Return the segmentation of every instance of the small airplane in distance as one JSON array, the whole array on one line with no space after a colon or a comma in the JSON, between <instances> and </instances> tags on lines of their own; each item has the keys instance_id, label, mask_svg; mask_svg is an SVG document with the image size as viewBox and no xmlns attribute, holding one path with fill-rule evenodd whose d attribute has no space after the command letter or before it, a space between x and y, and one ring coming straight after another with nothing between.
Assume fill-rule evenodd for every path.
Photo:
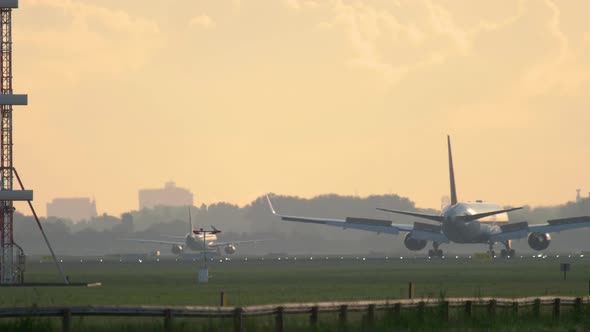
<instances>
[{"instance_id":1,"label":"small airplane in distance","mask_svg":"<svg viewBox=\"0 0 590 332\"><path fill-rule=\"evenodd\" d=\"M536 224L530 225L525 221L510 224L507 213L523 207L504 208L499 205L478 200L474 202L459 202L457 196L451 148L450 136L447 137L451 203L444 207L439 215L435 215L381 208L377 208L378 210L425 219L436 223L395 224L390 220L369 219L348 217L344 219L315 218L283 215L276 212L272 205L271 198L267 195L268 203L273 214L279 216L282 220L318 224L380 233L395 234L405 231L404 244L409 250L416 251L424 249L431 240L433 248L427 252L429 257L442 257L443 253L439 246L444 243L475 244L479 243L488 245L491 256L495 257L494 246L497 242L502 243L505 247L501 252L501 257L506 258L515 256L515 251L510 244L512 240L528 237L528 243L531 248L538 251L545 250L549 246L551 239L550 233L585 227L590 227L590 216L584 216L550 220L543 224Z\"/></svg>"},{"instance_id":2,"label":"small airplane in distance","mask_svg":"<svg viewBox=\"0 0 590 332\"><path fill-rule=\"evenodd\" d=\"M252 240L225 242L217 242L217 234L222 232L211 224L212 230L196 229L193 228L190 208L189 209L189 232L184 236L165 236L169 238L184 239L184 242L176 241L171 241L144 239L135 239L129 238L123 240L147 243L153 243L163 245L171 245L171 252L178 255L182 255L187 249L192 251L201 252L215 252L220 255L222 247L225 254L234 254L237 250L237 245L260 242L265 241L266 240Z\"/></svg>"}]
</instances>

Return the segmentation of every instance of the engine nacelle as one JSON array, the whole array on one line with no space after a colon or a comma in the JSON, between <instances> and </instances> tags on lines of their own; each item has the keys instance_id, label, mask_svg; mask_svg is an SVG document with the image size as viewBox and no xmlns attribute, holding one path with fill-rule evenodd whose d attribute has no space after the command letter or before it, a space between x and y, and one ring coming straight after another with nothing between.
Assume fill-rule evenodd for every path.
<instances>
[{"instance_id":1,"label":"engine nacelle","mask_svg":"<svg viewBox=\"0 0 590 332\"><path fill-rule=\"evenodd\" d=\"M551 237L550 234L546 233L531 233L528 238L528 243L531 248L535 250L540 251L546 249L549 245L551 241Z\"/></svg>"},{"instance_id":2,"label":"engine nacelle","mask_svg":"<svg viewBox=\"0 0 590 332\"><path fill-rule=\"evenodd\" d=\"M179 255L183 253L184 249L182 245L173 245L171 251L175 254L179 254Z\"/></svg>"},{"instance_id":3,"label":"engine nacelle","mask_svg":"<svg viewBox=\"0 0 590 332\"><path fill-rule=\"evenodd\" d=\"M410 232L405 236L404 240L404 244L406 248L412 251L417 251L421 250L425 248L427 244L427 240L423 240L415 239L411 237L412 233Z\"/></svg>"},{"instance_id":4,"label":"engine nacelle","mask_svg":"<svg viewBox=\"0 0 590 332\"><path fill-rule=\"evenodd\" d=\"M230 245L225 246L224 250L226 254L234 254L236 252L236 248L235 246L230 244Z\"/></svg>"}]
</instances>

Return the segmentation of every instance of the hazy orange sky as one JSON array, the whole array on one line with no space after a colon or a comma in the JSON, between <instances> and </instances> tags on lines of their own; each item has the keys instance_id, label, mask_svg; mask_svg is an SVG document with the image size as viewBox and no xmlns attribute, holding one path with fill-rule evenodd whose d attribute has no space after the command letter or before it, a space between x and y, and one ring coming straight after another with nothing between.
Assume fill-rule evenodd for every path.
<instances>
[{"instance_id":1,"label":"hazy orange sky","mask_svg":"<svg viewBox=\"0 0 590 332\"><path fill-rule=\"evenodd\" d=\"M35 190L35 204L43 215L46 202L56 197L96 196L98 211L114 214L138 208L137 189L160 187L169 179L194 191L196 204L226 201L242 205L267 192L308 197L324 193L368 195L394 193L409 197L421 207L440 208L441 196L449 194L445 134L453 135L459 199L485 199L508 205L555 205L574 198L576 187L590 192L590 130L590 30L588 1L475 1L316 0L168 0L22 0L13 15L15 93L29 93L29 106L15 109L15 163L27 186Z\"/></svg>"}]
</instances>

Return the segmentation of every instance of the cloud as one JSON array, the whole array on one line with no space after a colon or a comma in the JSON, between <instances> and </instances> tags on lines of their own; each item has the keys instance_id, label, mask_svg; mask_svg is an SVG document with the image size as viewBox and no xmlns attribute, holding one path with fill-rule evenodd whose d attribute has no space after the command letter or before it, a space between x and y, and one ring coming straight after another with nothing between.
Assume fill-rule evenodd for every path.
<instances>
[{"instance_id":1,"label":"cloud","mask_svg":"<svg viewBox=\"0 0 590 332\"><path fill-rule=\"evenodd\" d=\"M349 43L351 53L347 62L352 66L368 69L380 74L390 84L397 83L408 73L430 65L443 63L448 56L468 54L470 48L469 33L457 25L451 13L441 5L436 5L429 1L388 2L380 1L365 1L355 0L351 1L333 0L317 3L313 6L304 6L304 1L291 0L287 2L291 8L297 9L304 15L309 12L320 13L321 20L317 23L317 27L322 30L344 35Z\"/></svg>"},{"instance_id":2,"label":"cloud","mask_svg":"<svg viewBox=\"0 0 590 332\"><path fill-rule=\"evenodd\" d=\"M215 27L215 23L209 16L202 14L192 18L189 22L189 26L195 28L209 29Z\"/></svg>"},{"instance_id":3,"label":"cloud","mask_svg":"<svg viewBox=\"0 0 590 332\"><path fill-rule=\"evenodd\" d=\"M318 8L319 6L318 2L311 0L284 0L284 2L287 6L288 7L295 10L307 9L311 9Z\"/></svg>"},{"instance_id":4,"label":"cloud","mask_svg":"<svg viewBox=\"0 0 590 332\"><path fill-rule=\"evenodd\" d=\"M579 87L581 87L590 80L590 70L579 70L585 67L588 69L588 60L581 57L584 53L588 54L588 45L582 45L578 50L572 50L568 37L562 30L562 16L560 8L553 2L549 0L543 1L549 11L549 16L545 25L549 35L555 42L557 50L549 54L540 62L533 65L522 78L520 82L520 87L522 91L526 96L531 97L538 96L546 93L569 94L579 92Z\"/></svg>"},{"instance_id":5,"label":"cloud","mask_svg":"<svg viewBox=\"0 0 590 332\"><path fill-rule=\"evenodd\" d=\"M24 151L42 150L44 154L30 156L32 166L49 159L57 160L38 182L70 178L66 171L84 159L84 169L114 169L106 155L125 156L128 173L139 184L162 170L150 167L149 157L156 149L172 160L198 142L210 142L199 147L200 153L211 157L199 174L221 174L224 178L210 177L208 184L194 182L196 187L233 188L225 173L230 172L239 180L248 172L254 180L270 146L292 147L297 161L307 161L308 169L290 169L310 177L317 171L313 159L326 158L325 164L342 164L342 178L371 165L354 164L359 160L372 160L400 147L424 143L447 131L474 138L464 144L479 152L475 143L493 139L492 145L512 144L511 139L529 138L532 142L556 134L555 145L580 146L572 155L585 155L583 143L588 141L587 91L590 86L590 36L586 16L588 3L514 0L478 1L430 0L262 0L186 1L177 7L161 1L69 0L26 0L14 14L15 86L32 96L35 111L20 115L41 134L21 136L32 142ZM218 189L219 196L248 202L245 191ZM108 185L96 192L123 206L133 199L110 195ZM166 165L168 173L186 171L181 165L200 163L196 158ZM370 172L383 179L391 169L376 167ZM500 153L493 162L507 164L510 158ZM122 190L132 193L136 188L122 180ZM332 185L324 182L311 189L320 192ZM161 139L144 143L157 130ZM54 188L61 183L47 181L44 187ZM274 140L259 140L259 135L273 135ZM73 160L66 152L80 151ZM87 183L83 186L101 187L101 183ZM353 156L345 163L337 156ZM402 168L404 162L386 160ZM559 168L559 158L548 162ZM215 165L228 165L222 173ZM147 165L136 172L133 165ZM290 168L301 163L282 163ZM204 193L204 201L215 197ZM365 190L380 191L376 185ZM184 176L197 179L190 171ZM55 152L56 140L62 148ZM249 161L235 165L235 160Z\"/></svg>"},{"instance_id":6,"label":"cloud","mask_svg":"<svg viewBox=\"0 0 590 332\"><path fill-rule=\"evenodd\" d=\"M27 13L26 18L32 23L20 25L15 34L16 47L24 50L25 57L34 57L36 61L29 61L32 65L37 77L41 76L64 79L74 84L88 75L105 75L116 76L144 67L150 60L155 51L163 45L163 37L158 25L154 21L122 11L71 0L33 0L22 4Z\"/></svg>"},{"instance_id":7,"label":"cloud","mask_svg":"<svg viewBox=\"0 0 590 332\"><path fill-rule=\"evenodd\" d=\"M318 18L317 29L343 35L348 42L349 48L346 63L353 67L362 68L378 73L388 85L398 84L408 75L431 67L444 66L451 58L480 56L482 49L477 49L485 40L492 53L483 55L501 66L503 61L509 69L511 64L521 60L520 55L530 51L518 52L513 47L519 48L525 45L532 45L531 50L539 51L529 59L521 59L527 63L516 72L505 72L520 84L521 88L533 94L550 89L556 85L571 86L571 82L584 80L586 75L573 75L579 63L569 67L575 56L571 51L567 36L560 28L562 19L559 6L554 1L535 2L521 0L510 2L513 6L504 5L508 10L494 16L487 13L485 8L467 12L469 19L465 19L466 14L451 3L427 0L417 1L394 1L326 0L307 7L305 0L284 0L288 7L305 17L313 16ZM515 54L515 61L503 58L502 52ZM489 38L495 35L503 35L506 40ZM516 41L515 35L526 39ZM536 28L537 32L530 30L531 25ZM558 47L545 47L552 43Z\"/></svg>"}]
</instances>

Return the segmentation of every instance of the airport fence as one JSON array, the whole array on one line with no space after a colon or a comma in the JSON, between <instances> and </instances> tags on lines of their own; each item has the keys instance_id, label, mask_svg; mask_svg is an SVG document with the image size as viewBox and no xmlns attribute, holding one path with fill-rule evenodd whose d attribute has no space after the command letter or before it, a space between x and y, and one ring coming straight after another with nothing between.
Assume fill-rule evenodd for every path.
<instances>
[{"instance_id":1,"label":"airport fence","mask_svg":"<svg viewBox=\"0 0 590 332\"><path fill-rule=\"evenodd\" d=\"M462 311L466 317L471 317L475 308L484 308L486 315L493 318L498 308L509 311L517 315L521 308L529 308L534 317L539 317L544 308L550 308L553 318L559 318L563 307L571 307L574 313L582 314L583 306L590 303L590 296L584 297L531 297L514 299L506 298L448 298L340 302L296 303L246 306L242 307L182 306L112 306L106 305L88 306L0 307L0 318L47 317L61 317L63 331L72 331L72 316L163 317L164 331L171 331L175 317L232 318L234 331L239 332L244 330L244 317L275 316L275 330L282 332L285 327L285 315L309 315L309 323L311 327L317 326L319 318L321 313L337 313L338 324L346 325L349 312L359 312L364 313L364 320L369 326L375 322L376 313L386 311L394 317L399 316L402 310L415 310L418 314L423 313L429 308L438 308L444 320L449 320L449 312L451 308Z\"/></svg>"}]
</instances>

